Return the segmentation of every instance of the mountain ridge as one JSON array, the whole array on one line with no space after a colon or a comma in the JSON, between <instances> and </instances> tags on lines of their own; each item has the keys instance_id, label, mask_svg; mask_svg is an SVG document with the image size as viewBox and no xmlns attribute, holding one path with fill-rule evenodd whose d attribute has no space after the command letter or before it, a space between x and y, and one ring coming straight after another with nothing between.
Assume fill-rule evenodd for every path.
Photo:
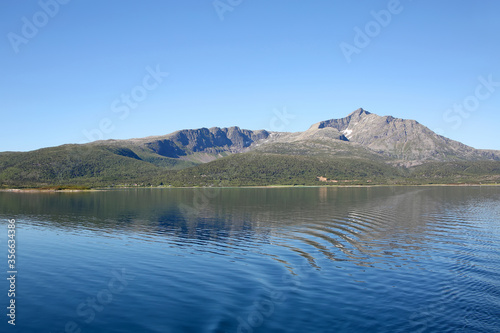
<instances>
[{"instance_id":1,"label":"mountain ridge","mask_svg":"<svg viewBox=\"0 0 500 333\"><path fill-rule=\"evenodd\" d=\"M315 124L310 127L319 129L327 127L335 128L351 142L355 142L382 154L395 159L397 164L408 166L421 164L426 161L444 161L456 159L471 160L496 160L500 159L500 151L482 151L437 134L415 120L398 118L391 116L379 116L361 108L343 118L327 120Z\"/></svg>"},{"instance_id":2,"label":"mountain ridge","mask_svg":"<svg viewBox=\"0 0 500 333\"><path fill-rule=\"evenodd\" d=\"M398 118L391 116L380 116L360 108L343 118L332 119L321 121L310 126L308 130L301 132L273 132L265 130L252 130L242 129L236 126L221 128L217 127L193 129L183 129L166 135L124 140L111 140L97 141L90 144L119 144L140 143L161 156L203 163L232 154L250 151L263 144L305 141L312 140L336 140L359 144L363 147L382 156L397 165L406 166L414 166L430 161L471 160L500 160L500 151L492 150L480 150L437 134L415 120Z\"/></svg>"},{"instance_id":3,"label":"mountain ridge","mask_svg":"<svg viewBox=\"0 0 500 333\"><path fill-rule=\"evenodd\" d=\"M130 181L147 181L153 179L160 179L162 174L184 169L213 170L196 166L213 162L220 175L220 168L224 168L225 162L216 162L238 154L251 154L246 157L230 159L239 163L254 163L268 162L281 171L268 170L270 179L281 179L279 175L288 173L279 159L286 160L297 172L288 178L308 182L312 176L307 167L336 175L324 161L342 166L344 176L351 173L345 170L345 165L360 165L367 170L359 174L377 176L378 169L402 178L404 171L390 168L411 168L432 163L500 161L500 151L476 149L437 134L415 120L378 115L359 108L343 118L326 120L313 124L304 132L279 132L263 130L247 130L236 126L221 128L217 127L179 130L165 135L123 140L104 140L78 145L65 145L26 152L0 152L0 184L5 186L24 183L45 184L60 182L92 181L102 184ZM263 170L260 166L249 167L241 165L242 169L258 178L257 170ZM481 167L475 169L495 175L495 166ZM175 175L187 181L189 172L180 172ZM300 174L308 174L309 179L301 178ZM228 178L239 177L237 171ZM434 166L423 170L434 170L438 167Z\"/></svg>"}]
</instances>

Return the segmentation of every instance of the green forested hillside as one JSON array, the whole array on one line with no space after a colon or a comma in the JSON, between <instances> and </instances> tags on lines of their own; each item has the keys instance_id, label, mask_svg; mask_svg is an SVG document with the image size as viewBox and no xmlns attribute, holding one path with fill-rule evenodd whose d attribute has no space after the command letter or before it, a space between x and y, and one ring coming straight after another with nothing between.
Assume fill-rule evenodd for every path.
<instances>
[{"instance_id":1,"label":"green forested hillside","mask_svg":"<svg viewBox=\"0 0 500 333\"><path fill-rule=\"evenodd\" d=\"M438 162L422 164L411 169L411 172L409 176L429 183L476 183L480 182L489 183L493 183L500 182L500 161L458 161L456 162Z\"/></svg>"},{"instance_id":2,"label":"green forested hillside","mask_svg":"<svg viewBox=\"0 0 500 333\"><path fill-rule=\"evenodd\" d=\"M496 183L500 181L500 161L428 162L412 168L399 167L389 163L380 157L374 158L368 153L358 152L361 148L356 146L349 152L350 146L342 146L340 152L338 147L312 141L305 146L308 150L297 144L279 145L270 145L265 149L259 149L249 152L229 155L208 163L200 164L159 155L138 145L108 144L66 145L23 153L9 152L0 153L0 188L20 187L77 186L93 187L138 185L143 186L254 186L277 185L363 185L388 184ZM337 149L337 154L328 154L328 149ZM274 153L273 149L283 153Z\"/></svg>"},{"instance_id":3,"label":"green forested hillside","mask_svg":"<svg viewBox=\"0 0 500 333\"><path fill-rule=\"evenodd\" d=\"M250 153L234 155L208 163L175 172L170 172L164 176L160 177L160 182L166 185L181 186L234 186L257 185L307 185L340 184L394 183L403 178L405 174L403 170L383 163L353 158L323 158L274 154ZM324 177L330 180L336 180L336 183L319 181L317 177Z\"/></svg>"},{"instance_id":4,"label":"green forested hillside","mask_svg":"<svg viewBox=\"0 0 500 333\"><path fill-rule=\"evenodd\" d=\"M392 184L480 183L494 183L500 181L500 161L448 162L429 163L408 169L394 166L378 161L357 158L271 154L254 152L231 155L211 162L194 166L187 164L187 168L176 170L171 168L186 166L181 160L170 161L160 159L152 161L128 150L99 147L74 146L70 145L24 153L0 153L0 186L5 187L35 187L69 185L96 187L119 185L210 186L254 186L277 185L361 185ZM322 182L318 177L324 177Z\"/></svg>"},{"instance_id":5,"label":"green forested hillside","mask_svg":"<svg viewBox=\"0 0 500 333\"><path fill-rule=\"evenodd\" d=\"M116 183L146 181L159 174L161 169L154 165L130 156L131 152L115 151L101 147L92 147L84 145L66 145L61 147L50 148L24 153L5 153L0 155L0 183L4 186L20 186L24 187L50 185L72 184L96 186Z\"/></svg>"}]
</instances>

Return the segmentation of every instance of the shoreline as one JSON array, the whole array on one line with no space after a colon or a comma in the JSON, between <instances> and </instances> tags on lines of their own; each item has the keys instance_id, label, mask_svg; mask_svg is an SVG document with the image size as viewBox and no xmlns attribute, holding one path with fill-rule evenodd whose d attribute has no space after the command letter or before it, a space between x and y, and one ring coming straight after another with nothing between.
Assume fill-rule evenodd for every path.
<instances>
[{"instance_id":1,"label":"shoreline","mask_svg":"<svg viewBox=\"0 0 500 333\"><path fill-rule=\"evenodd\" d=\"M100 189L63 189L59 190L55 189L44 189L31 188L27 189L0 189L0 192L4 192L25 193L34 193L45 192L49 193L64 192L68 193L75 192L87 192L100 191Z\"/></svg>"},{"instance_id":2,"label":"shoreline","mask_svg":"<svg viewBox=\"0 0 500 333\"><path fill-rule=\"evenodd\" d=\"M466 187L491 187L500 186L500 184L391 184L376 184L372 185L266 185L244 186L238 186L212 187L208 186L204 187L196 186L183 187L165 186L152 186L108 187L100 187L85 189L57 189L35 188L28 188L24 189L14 188L8 188L0 189L0 192L27 193L74 193L89 192L106 191L126 189L217 189L232 188L230 189L241 188L249 189L256 188L264 189L269 188L363 188L386 187Z\"/></svg>"}]
</instances>

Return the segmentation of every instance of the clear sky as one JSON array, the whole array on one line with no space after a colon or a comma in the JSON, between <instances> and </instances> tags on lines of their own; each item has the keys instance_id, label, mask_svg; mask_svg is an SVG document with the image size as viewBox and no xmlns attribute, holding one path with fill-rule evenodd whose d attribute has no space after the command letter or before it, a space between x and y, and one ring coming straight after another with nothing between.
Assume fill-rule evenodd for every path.
<instances>
[{"instance_id":1,"label":"clear sky","mask_svg":"<svg viewBox=\"0 0 500 333\"><path fill-rule=\"evenodd\" d=\"M414 119L441 134L477 148L500 149L500 38L500 1L370 0L154 0L134 1L112 0L61 0L11 1L0 3L1 62L0 91L0 151L13 150L25 151L68 143L78 143L100 138L122 139L166 134L186 128L238 126L242 128L302 131L317 121L343 117L360 107L377 114Z\"/></svg>"}]
</instances>

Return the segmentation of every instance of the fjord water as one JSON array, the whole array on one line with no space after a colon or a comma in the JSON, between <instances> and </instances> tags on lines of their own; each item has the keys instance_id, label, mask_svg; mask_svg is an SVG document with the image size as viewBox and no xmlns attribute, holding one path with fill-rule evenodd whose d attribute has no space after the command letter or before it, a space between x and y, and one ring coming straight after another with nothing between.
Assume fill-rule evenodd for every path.
<instances>
[{"instance_id":1,"label":"fjord water","mask_svg":"<svg viewBox=\"0 0 500 333\"><path fill-rule=\"evenodd\" d=\"M16 327L8 326L5 313L0 327L2 332L372 332L500 332L500 187L407 187L323 188L136 189L72 193L0 193L0 253L5 253L0 263L4 276L7 270L7 219L17 219L17 246ZM6 314L8 283L5 279L0 285L0 304Z\"/></svg>"}]
</instances>

